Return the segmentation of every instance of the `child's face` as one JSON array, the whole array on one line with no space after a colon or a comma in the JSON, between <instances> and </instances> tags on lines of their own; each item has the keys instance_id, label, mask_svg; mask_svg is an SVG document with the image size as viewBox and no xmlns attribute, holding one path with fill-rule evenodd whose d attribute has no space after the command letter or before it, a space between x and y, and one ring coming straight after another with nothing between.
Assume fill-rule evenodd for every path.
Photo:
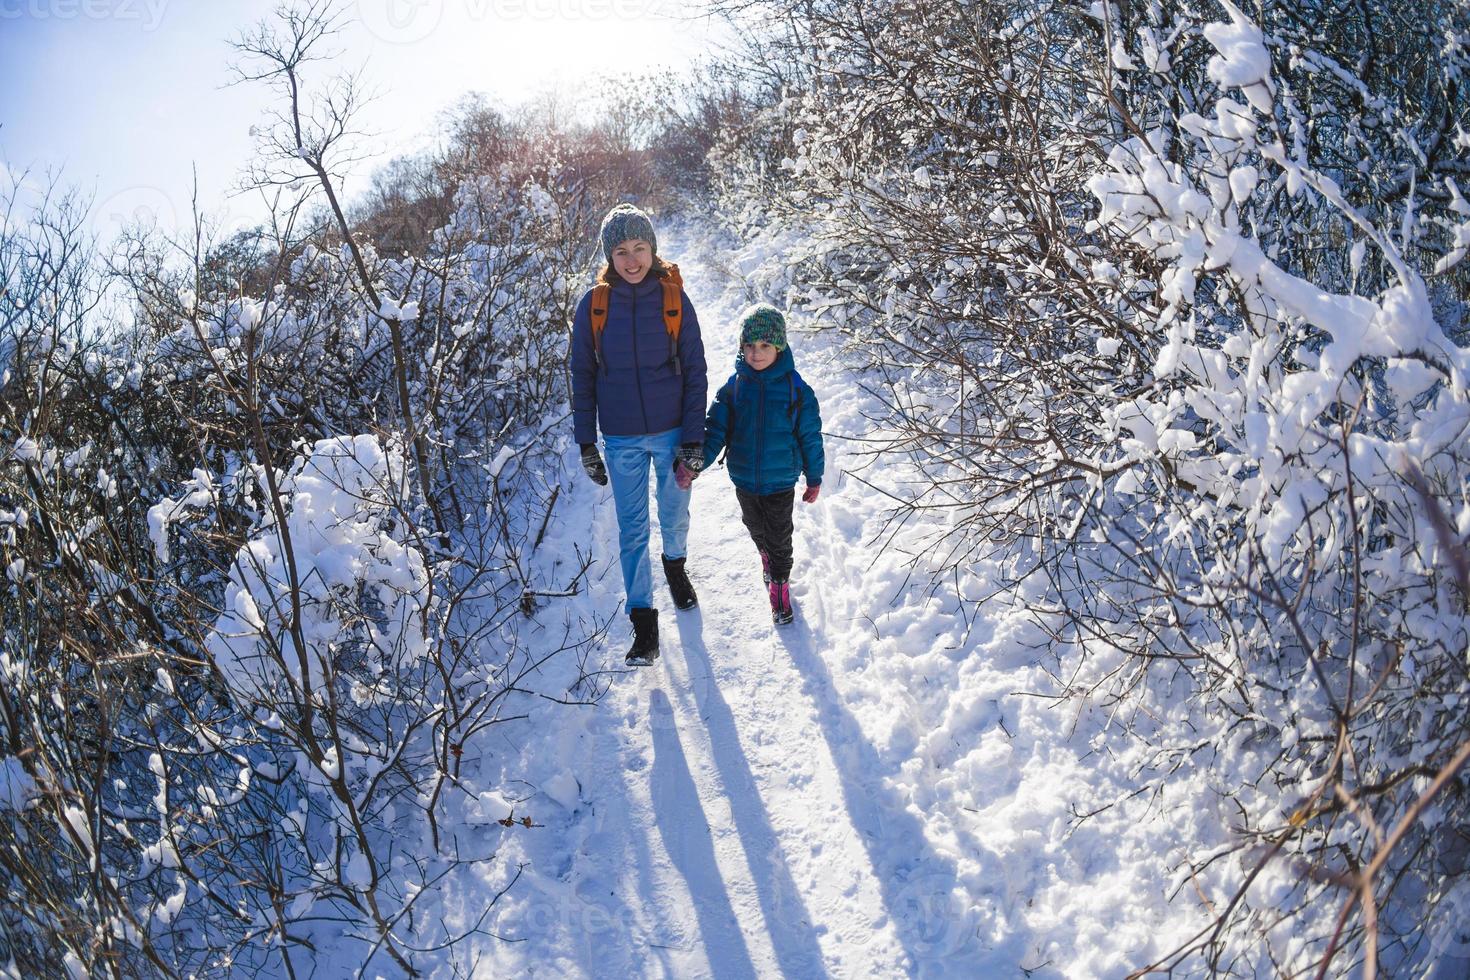
<instances>
[{"instance_id":1,"label":"child's face","mask_svg":"<svg viewBox=\"0 0 1470 980\"><path fill-rule=\"evenodd\" d=\"M647 241L640 239L630 239L622 242L615 247L612 253L612 261L615 269L629 284L637 284L647 275L652 263L652 249Z\"/></svg>"},{"instance_id":2,"label":"child's face","mask_svg":"<svg viewBox=\"0 0 1470 980\"><path fill-rule=\"evenodd\" d=\"M758 371L769 367L777 358L779 351L771 344L765 341L743 344L743 352L744 360L754 369Z\"/></svg>"}]
</instances>

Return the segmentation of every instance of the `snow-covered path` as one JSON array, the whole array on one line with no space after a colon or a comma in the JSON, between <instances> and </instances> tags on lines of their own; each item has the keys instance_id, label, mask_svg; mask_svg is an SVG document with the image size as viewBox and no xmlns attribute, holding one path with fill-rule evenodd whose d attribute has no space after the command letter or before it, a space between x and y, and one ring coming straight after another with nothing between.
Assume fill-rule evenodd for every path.
<instances>
[{"instance_id":1,"label":"snow-covered path","mask_svg":"<svg viewBox=\"0 0 1470 980\"><path fill-rule=\"evenodd\" d=\"M1138 861L1159 869L1160 837L1127 832L1130 818L1121 805L1098 820L1070 828L1068 805L1111 803L1106 761L1089 760L1081 711L1054 712L1018 693L1044 686L1031 657L1038 637L999 601L969 630L953 599L927 597L899 554L875 544L888 501L842 473L853 466L846 439L863 435L865 397L815 339L792 333L797 366L821 398L828 463L821 501L797 505L793 625L772 626L755 556L724 469L714 468L695 483L689 567L701 601L696 610L674 611L655 567L663 657L651 668L625 671L621 661L627 638L610 493L588 486L542 546L547 554L589 545L598 562L584 606L611 624L600 667L619 674L598 706L531 705L524 735L508 734L481 763L478 784L500 788L543 827L485 828L503 839L482 886L447 898L447 925L471 924L510 877L521 875L490 911L485 934L455 956L460 974L613 977L823 977L1120 975L1164 937L1154 899L1138 907ZM674 240L666 246L678 259L703 327L712 394L732 370L736 341L732 315L747 299L735 274Z\"/></svg>"},{"instance_id":2,"label":"snow-covered path","mask_svg":"<svg viewBox=\"0 0 1470 980\"><path fill-rule=\"evenodd\" d=\"M653 670L639 671L616 684L604 706L612 723L597 734L595 755L608 762L602 777L616 786L623 812L601 815L612 839L598 849L599 877L618 874L634 920L648 930L643 950L631 944L619 975L649 975L665 965L674 976L897 976L906 972L906 954L923 959L927 926L886 912L894 896L914 904L932 896L892 894L917 877L931 893L953 870L929 853L920 822L882 792L861 728L845 709L822 653L853 624L831 620L851 610L824 602L825 584L846 585L841 569L855 560L830 499L843 491L842 477L834 465L828 472L829 501L799 506L794 592L797 622L779 630L770 623L756 553L744 529L731 484L720 467L698 481L692 508L689 563L703 601L698 609L679 613L659 597L664 656ZM682 266L703 325L712 392L731 372L736 344L732 304L722 303L722 285L706 266L685 258ZM840 384L818 360L797 361L819 394ZM610 520L601 524L601 554L615 555L615 537ZM611 574L601 582L615 603L621 583Z\"/></svg>"}]
</instances>

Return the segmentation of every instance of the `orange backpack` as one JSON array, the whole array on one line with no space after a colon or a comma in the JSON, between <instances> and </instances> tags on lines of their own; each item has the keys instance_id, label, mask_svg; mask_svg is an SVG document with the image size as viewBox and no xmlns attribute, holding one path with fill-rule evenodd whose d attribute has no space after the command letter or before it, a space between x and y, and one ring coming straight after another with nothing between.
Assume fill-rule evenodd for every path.
<instances>
[{"instance_id":1,"label":"orange backpack","mask_svg":"<svg viewBox=\"0 0 1470 980\"><path fill-rule=\"evenodd\" d=\"M677 345L682 321L682 280L677 264L666 263L667 276L662 279L662 313L669 341L670 355L676 374L681 374ZM598 282L593 288L589 311L592 335L597 364L606 370L601 351L601 337L607 321L611 287L608 283Z\"/></svg>"}]
</instances>

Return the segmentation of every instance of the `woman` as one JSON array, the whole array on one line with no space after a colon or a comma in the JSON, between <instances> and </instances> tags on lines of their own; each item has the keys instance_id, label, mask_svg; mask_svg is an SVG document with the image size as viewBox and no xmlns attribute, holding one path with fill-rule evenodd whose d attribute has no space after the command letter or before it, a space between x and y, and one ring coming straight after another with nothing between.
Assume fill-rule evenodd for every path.
<instances>
[{"instance_id":1,"label":"woman","mask_svg":"<svg viewBox=\"0 0 1470 980\"><path fill-rule=\"evenodd\" d=\"M685 569L689 501L688 482L702 466L707 380L702 338L692 303L679 285L677 269L659 259L653 226L646 214L630 204L619 204L603 219L600 236L607 264L596 286L581 299L573 319L571 359L574 432L588 477L601 486L611 481L619 529L622 574L634 637L625 662L635 665L649 665L659 654L657 611L653 606L649 554L649 470L654 471L665 576L677 609L693 608L698 601ZM602 432L606 463L595 442L598 428Z\"/></svg>"}]
</instances>

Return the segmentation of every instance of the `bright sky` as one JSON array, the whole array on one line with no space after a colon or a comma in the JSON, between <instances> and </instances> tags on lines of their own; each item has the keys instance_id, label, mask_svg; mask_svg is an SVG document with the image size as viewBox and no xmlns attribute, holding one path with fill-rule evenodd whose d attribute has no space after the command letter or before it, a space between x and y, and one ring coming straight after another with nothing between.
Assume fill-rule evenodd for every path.
<instances>
[{"instance_id":1,"label":"bright sky","mask_svg":"<svg viewBox=\"0 0 1470 980\"><path fill-rule=\"evenodd\" d=\"M95 194L94 227L105 240L128 218L153 214L164 228L184 229L190 222L193 170L197 167L200 204L228 229L251 225L266 213L259 196L226 197L253 151L250 126L263 121L272 98L262 82L226 87L240 58L228 42L273 13L279 0L0 0L0 160L13 172L31 170L28 185L44 187L48 171L60 173L61 183ZM347 198L363 189L372 170L434 134L437 114L469 91L481 91L494 104L507 108L553 89L570 90L582 77L608 72L628 77L646 69L684 66L709 48L719 28L691 17L680 0L334 0L345 28L323 45L341 54L309 68L308 85L342 71L361 69L364 86L380 96L365 108L356 128L380 134L345 186Z\"/></svg>"}]
</instances>

